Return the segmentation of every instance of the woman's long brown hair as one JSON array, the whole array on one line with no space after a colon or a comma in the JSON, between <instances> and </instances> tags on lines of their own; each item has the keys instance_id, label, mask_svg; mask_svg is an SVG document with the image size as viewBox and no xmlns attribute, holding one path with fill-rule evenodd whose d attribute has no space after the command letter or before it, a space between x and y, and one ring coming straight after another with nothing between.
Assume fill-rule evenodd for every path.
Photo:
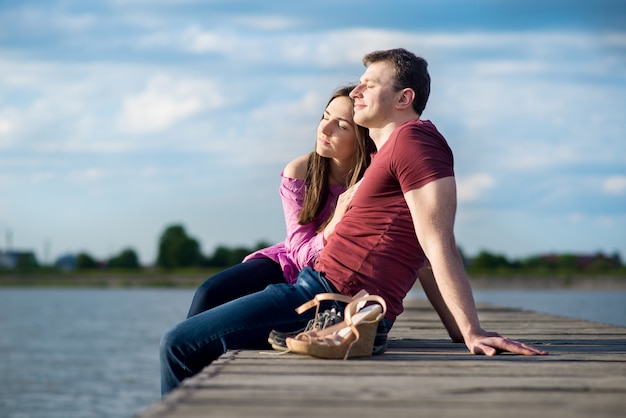
<instances>
[{"instance_id":1,"label":"woman's long brown hair","mask_svg":"<svg viewBox=\"0 0 626 418\"><path fill-rule=\"evenodd\" d=\"M327 202L329 192L330 158L322 157L314 151L309 155L305 180L306 186L306 190L302 209L299 215L299 224L304 225L313 221L319 214ZM368 129L353 122L353 126L356 139L356 147L354 159L354 164L347 182L346 187L350 187L359 181L362 177L371 160L371 153L375 151L375 145L369 134ZM341 97L346 97L353 103L349 93L354 89L355 85L347 85L336 90L328 101L327 106L335 99ZM333 216L329 216L318 229L321 231Z\"/></svg>"}]
</instances>

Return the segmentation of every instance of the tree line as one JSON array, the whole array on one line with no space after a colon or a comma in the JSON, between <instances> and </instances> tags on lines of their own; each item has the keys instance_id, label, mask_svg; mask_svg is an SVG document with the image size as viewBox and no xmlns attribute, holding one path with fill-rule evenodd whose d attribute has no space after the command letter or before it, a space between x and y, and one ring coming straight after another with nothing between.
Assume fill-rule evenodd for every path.
<instances>
[{"instance_id":1,"label":"tree line","mask_svg":"<svg viewBox=\"0 0 626 418\"><path fill-rule=\"evenodd\" d=\"M521 259L510 259L503 255L482 250L476 257L466 257L460 248L466 269L470 275L508 275L525 274L529 275L604 274L626 276L626 269L618 253L607 255L600 252L592 255L568 254L549 254L535 255ZM262 241L251 247L240 246L232 248L224 245L218 246L211 255L203 255L198 240L190 236L182 225L174 224L167 227L161 235L158 244L158 253L155 266L161 269L170 270L189 268L227 268L241 262L246 255L271 244ZM62 271L106 269L117 270L142 270L136 251L131 248L125 248L119 253L104 261L96 259L86 252L61 256L51 268ZM14 272L32 272L42 268L32 253L26 253L18 261Z\"/></svg>"},{"instance_id":2,"label":"tree line","mask_svg":"<svg viewBox=\"0 0 626 418\"><path fill-rule=\"evenodd\" d=\"M535 255L520 259L509 259L503 255L491 253L487 251L481 251L477 256L464 260L469 275L527 275L542 276L587 274L596 275L600 274L626 276L626 269L618 253L607 255L600 252L593 254L547 254Z\"/></svg>"},{"instance_id":3,"label":"tree line","mask_svg":"<svg viewBox=\"0 0 626 418\"><path fill-rule=\"evenodd\" d=\"M197 240L187 235L186 231L182 225L173 225L168 227L160 237L156 265L161 268L168 269L172 269L190 267L221 267L226 268L237 264L241 262L245 256L259 249L264 248L271 245L265 242L258 242L254 247L250 248L242 246L231 248L224 246L218 246L214 251L212 255L206 256L201 253L200 245Z\"/></svg>"},{"instance_id":4,"label":"tree line","mask_svg":"<svg viewBox=\"0 0 626 418\"><path fill-rule=\"evenodd\" d=\"M211 255L203 254L198 240L188 235L184 227L178 224L167 226L161 235L158 244L158 253L155 266L165 270L171 270L196 267L226 268L241 262L245 256L258 249L268 247L269 243L261 241L252 247L239 246L234 248L222 245L218 246ZM18 259L12 272L32 272L44 269L50 269L62 271L110 269L114 270L138 270L142 269L137 252L129 247L105 260L99 260L86 251L82 251L75 254L67 254L58 258L52 266L41 266L32 252L15 253ZM0 266L0 272L9 270Z\"/></svg>"}]
</instances>

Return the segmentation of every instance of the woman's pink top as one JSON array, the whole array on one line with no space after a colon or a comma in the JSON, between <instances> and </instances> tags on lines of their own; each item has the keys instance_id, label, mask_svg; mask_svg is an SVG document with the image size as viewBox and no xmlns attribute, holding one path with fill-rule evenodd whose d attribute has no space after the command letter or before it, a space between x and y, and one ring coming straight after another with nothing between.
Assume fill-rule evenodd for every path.
<instances>
[{"instance_id":1,"label":"woman's pink top","mask_svg":"<svg viewBox=\"0 0 626 418\"><path fill-rule=\"evenodd\" d=\"M247 256L243 261L259 258L269 258L280 264L287 283L292 284L296 282L299 272L305 267L313 265L324 245L322 232L317 232L320 225L330 216L336 205L339 195L347 189L343 186L331 186L326 204L314 221L302 226L298 222L299 215L302 209L306 188L305 180L284 177L281 173L281 183L279 191L282 201L287 234L285 241L264 249L259 250Z\"/></svg>"}]
</instances>

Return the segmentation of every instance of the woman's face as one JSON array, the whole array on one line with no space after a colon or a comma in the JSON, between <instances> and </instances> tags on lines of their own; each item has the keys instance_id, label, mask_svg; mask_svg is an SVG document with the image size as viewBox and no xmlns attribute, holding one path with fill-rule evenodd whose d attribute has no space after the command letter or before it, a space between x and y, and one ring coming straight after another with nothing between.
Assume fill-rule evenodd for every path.
<instances>
[{"instance_id":1,"label":"woman's face","mask_svg":"<svg viewBox=\"0 0 626 418\"><path fill-rule=\"evenodd\" d=\"M317 137L316 151L320 156L335 159L342 161L349 161L353 159L356 148L356 140L355 129L353 123L353 108L352 101L346 97L337 97L329 103L324 112L321 120L318 126Z\"/></svg>"}]
</instances>

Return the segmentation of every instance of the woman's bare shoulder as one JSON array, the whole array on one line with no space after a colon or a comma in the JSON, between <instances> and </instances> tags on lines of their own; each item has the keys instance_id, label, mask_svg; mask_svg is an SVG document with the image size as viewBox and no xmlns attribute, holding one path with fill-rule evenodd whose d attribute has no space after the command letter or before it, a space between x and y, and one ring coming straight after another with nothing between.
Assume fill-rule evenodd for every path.
<instances>
[{"instance_id":1,"label":"woman's bare shoulder","mask_svg":"<svg viewBox=\"0 0 626 418\"><path fill-rule=\"evenodd\" d=\"M306 175L307 167L310 154L306 154L296 158L286 165L283 171L283 176L289 178L305 179Z\"/></svg>"}]
</instances>

